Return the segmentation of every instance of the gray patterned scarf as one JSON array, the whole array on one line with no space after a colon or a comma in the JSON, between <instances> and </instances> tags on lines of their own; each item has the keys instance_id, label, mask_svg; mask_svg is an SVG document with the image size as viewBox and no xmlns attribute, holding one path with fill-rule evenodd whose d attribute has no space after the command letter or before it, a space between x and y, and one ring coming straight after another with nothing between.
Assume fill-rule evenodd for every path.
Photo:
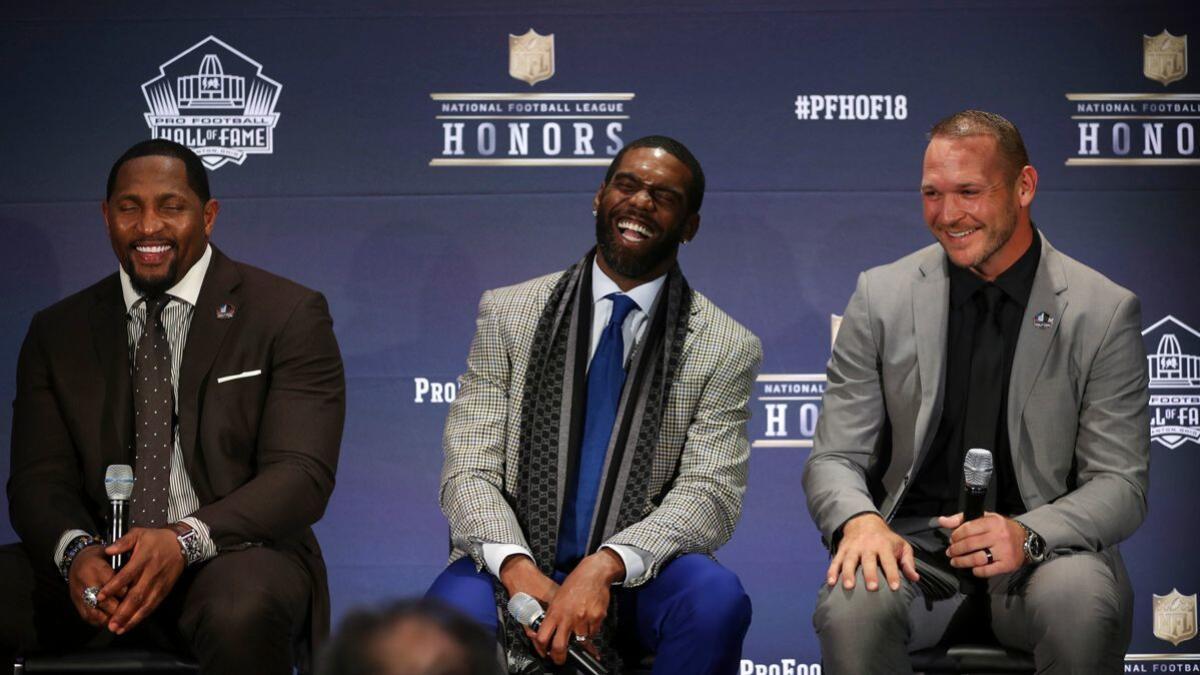
<instances>
[{"instance_id":1,"label":"gray patterned scarf","mask_svg":"<svg viewBox=\"0 0 1200 675\"><path fill-rule=\"evenodd\" d=\"M556 283L535 331L525 383L520 432L520 454L514 510L539 568L547 577L553 573L559 524L567 476L577 469L583 425L592 304L591 277L594 250L564 272ZM668 273L663 291L652 307L644 338L631 353L629 369L617 412L617 420L604 463L604 472L587 550L592 551L612 535L639 521L647 508L664 496L647 494L662 414L680 359L690 313L691 290L676 263ZM520 625L504 612L504 635L510 669L523 673L544 673L552 664L537 658ZM614 594L601 635L592 639L612 672L620 672L621 663L613 644L617 602ZM498 579L494 585L499 608L507 607L508 594Z\"/></svg>"}]
</instances>

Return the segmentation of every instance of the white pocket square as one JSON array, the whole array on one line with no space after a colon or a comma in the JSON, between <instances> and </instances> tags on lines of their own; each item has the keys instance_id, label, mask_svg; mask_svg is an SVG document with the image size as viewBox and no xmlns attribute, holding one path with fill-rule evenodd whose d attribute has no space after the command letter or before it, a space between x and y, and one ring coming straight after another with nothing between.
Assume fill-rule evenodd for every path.
<instances>
[{"instance_id":1,"label":"white pocket square","mask_svg":"<svg viewBox=\"0 0 1200 675\"><path fill-rule=\"evenodd\" d=\"M256 369L258 370L245 371L241 373L223 376L216 379L218 384L234 380L258 376L262 373L262 369Z\"/></svg>"}]
</instances>

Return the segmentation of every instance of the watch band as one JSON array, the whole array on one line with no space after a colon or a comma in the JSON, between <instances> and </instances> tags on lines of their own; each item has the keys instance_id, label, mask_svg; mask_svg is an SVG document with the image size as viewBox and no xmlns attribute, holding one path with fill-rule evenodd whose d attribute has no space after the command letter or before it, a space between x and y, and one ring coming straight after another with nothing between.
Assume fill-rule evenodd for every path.
<instances>
[{"instance_id":1,"label":"watch band","mask_svg":"<svg viewBox=\"0 0 1200 675\"><path fill-rule=\"evenodd\" d=\"M1015 521L1021 526L1025 533L1025 537L1022 546L1024 557L1025 564L1037 564L1043 562L1047 556L1045 541L1034 531L1019 521Z\"/></svg>"},{"instance_id":2,"label":"watch band","mask_svg":"<svg viewBox=\"0 0 1200 675\"><path fill-rule=\"evenodd\" d=\"M176 533L183 557L185 561L185 565L190 566L198 562L202 559L203 555L200 549L199 535L194 529L183 523L173 523L166 526Z\"/></svg>"},{"instance_id":3,"label":"watch band","mask_svg":"<svg viewBox=\"0 0 1200 675\"><path fill-rule=\"evenodd\" d=\"M69 580L69 572L75 558L81 551L88 547L96 545L104 545L104 540L96 536L89 534L84 534L76 537L69 542L64 551L59 567L60 573L64 580Z\"/></svg>"}]
</instances>

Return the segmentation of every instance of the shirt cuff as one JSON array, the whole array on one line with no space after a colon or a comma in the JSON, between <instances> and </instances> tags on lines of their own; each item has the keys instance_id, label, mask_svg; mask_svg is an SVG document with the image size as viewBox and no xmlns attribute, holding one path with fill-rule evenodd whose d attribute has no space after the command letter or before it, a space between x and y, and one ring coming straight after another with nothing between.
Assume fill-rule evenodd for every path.
<instances>
[{"instance_id":1,"label":"shirt cuff","mask_svg":"<svg viewBox=\"0 0 1200 675\"><path fill-rule=\"evenodd\" d=\"M61 537L53 553L53 562L56 569L60 569L66 548L71 541L79 536L85 536L90 533L79 529L67 530Z\"/></svg>"},{"instance_id":2,"label":"shirt cuff","mask_svg":"<svg viewBox=\"0 0 1200 675\"><path fill-rule=\"evenodd\" d=\"M619 544L604 544L599 548L612 550L620 556L625 566L626 574L622 584L627 585L637 582L645 573L649 566L648 561L651 553L632 546Z\"/></svg>"},{"instance_id":3,"label":"shirt cuff","mask_svg":"<svg viewBox=\"0 0 1200 675\"><path fill-rule=\"evenodd\" d=\"M188 516L179 521L189 526L197 533L196 540L201 556L200 561L205 561L209 560L217 555L217 549L211 537L210 531L207 525L194 516Z\"/></svg>"},{"instance_id":4,"label":"shirt cuff","mask_svg":"<svg viewBox=\"0 0 1200 675\"><path fill-rule=\"evenodd\" d=\"M486 567L492 575L498 579L500 578L500 570L505 560L512 555L527 555L532 561L533 557L529 550L524 547L513 544L489 543L482 543L481 547Z\"/></svg>"}]
</instances>

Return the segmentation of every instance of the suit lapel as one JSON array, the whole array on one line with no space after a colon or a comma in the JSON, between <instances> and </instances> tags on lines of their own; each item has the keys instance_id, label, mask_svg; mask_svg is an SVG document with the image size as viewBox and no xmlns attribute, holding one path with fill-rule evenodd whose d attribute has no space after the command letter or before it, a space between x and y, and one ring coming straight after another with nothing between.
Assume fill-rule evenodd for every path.
<instances>
[{"instance_id":1,"label":"suit lapel","mask_svg":"<svg viewBox=\"0 0 1200 675\"><path fill-rule=\"evenodd\" d=\"M223 340L233 322L244 319L238 312L228 318L218 318L218 308L227 304L238 310L245 311L240 306L240 295L236 292L241 279L234 264L214 247L212 258L198 297L181 363L179 387L179 431L184 460L190 474L195 476L195 452L198 429L199 399Z\"/></svg>"},{"instance_id":2,"label":"suit lapel","mask_svg":"<svg viewBox=\"0 0 1200 675\"><path fill-rule=\"evenodd\" d=\"M1021 441L1020 424L1024 409L1052 344L1058 332L1068 301L1066 294L1067 284L1061 261L1056 250L1052 248L1043 235L1041 257L1019 331L1009 386L1007 417L1011 454L1014 462L1018 461ZM1049 314L1052 322L1047 328L1035 325L1034 317L1042 312Z\"/></svg>"},{"instance_id":3,"label":"suit lapel","mask_svg":"<svg viewBox=\"0 0 1200 675\"><path fill-rule=\"evenodd\" d=\"M925 259L920 268L922 277L913 281L912 295L914 326L921 393L915 425L913 468L918 467L927 445L932 439L932 421L939 405L945 371L948 312L949 303L948 292L949 281L945 269L945 261L943 252L938 247Z\"/></svg>"},{"instance_id":4,"label":"suit lapel","mask_svg":"<svg viewBox=\"0 0 1200 675\"><path fill-rule=\"evenodd\" d=\"M113 274L99 290L89 313L89 319L95 351L105 382L105 395L101 424L103 465L116 464L132 464L132 401L129 351L125 307L118 276Z\"/></svg>"}]
</instances>

